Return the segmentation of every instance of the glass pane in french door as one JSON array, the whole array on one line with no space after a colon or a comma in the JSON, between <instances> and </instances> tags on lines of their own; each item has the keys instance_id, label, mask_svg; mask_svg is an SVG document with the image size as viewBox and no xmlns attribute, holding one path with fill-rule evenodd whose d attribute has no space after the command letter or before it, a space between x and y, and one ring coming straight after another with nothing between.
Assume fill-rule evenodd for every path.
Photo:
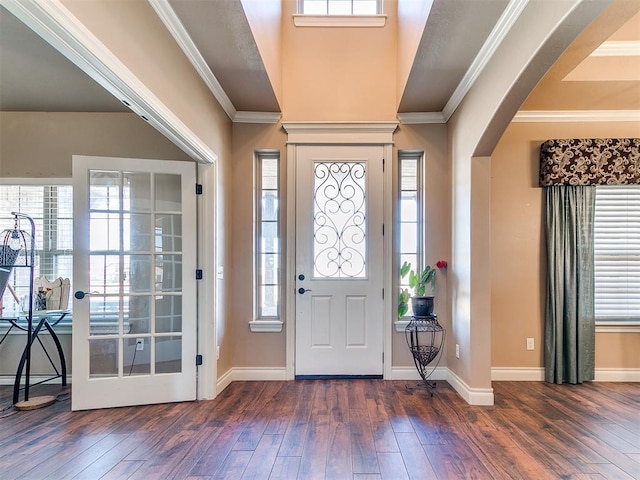
<instances>
[{"instance_id":1,"label":"glass pane in french door","mask_svg":"<svg viewBox=\"0 0 640 480\"><path fill-rule=\"evenodd\" d=\"M89 265L90 301L90 378L150 375L181 372L182 360L182 197L180 175L157 174L144 172L110 171L93 171L89 175L90 260Z\"/></svg>"}]
</instances>

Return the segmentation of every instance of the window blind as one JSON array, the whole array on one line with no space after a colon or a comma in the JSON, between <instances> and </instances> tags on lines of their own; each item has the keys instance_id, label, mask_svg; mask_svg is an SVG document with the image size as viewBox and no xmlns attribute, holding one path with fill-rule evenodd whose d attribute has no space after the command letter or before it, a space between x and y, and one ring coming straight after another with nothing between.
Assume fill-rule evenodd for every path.
<instances>
[{"instance_id":1,"label":"window blind","mask_svg":"<svg viewBox=\"0 0 640 480\"><path fill-rule=\"evenodd\" d=\"M35 269L35 276L45 276L50 281L60 277L72 279L73 268L72 185L0 185L0 231L14 228L14 220L10 212L15 211L31 216L34 221L36 230L35 241L36 250ZM29 271L25 268L16 268L10 280L11 284L19 298L28 296L29 286ZM7 288L3 296L4 314L18 313L20 308ZM21 219L20 228L30 233L30 226L27 221Z\"/></svg>"},{"instance_id":2,"label":"window blind","mask_svg":"<svg viewBox=\"0 0 640 480\"><path fill-rule=\"evenodd\" d=\"M595 313L597 322L640 322L640 185L621 185L619 186L596 186L596 199L594 232L595 284Z\"/></svg>"}]
</instances>

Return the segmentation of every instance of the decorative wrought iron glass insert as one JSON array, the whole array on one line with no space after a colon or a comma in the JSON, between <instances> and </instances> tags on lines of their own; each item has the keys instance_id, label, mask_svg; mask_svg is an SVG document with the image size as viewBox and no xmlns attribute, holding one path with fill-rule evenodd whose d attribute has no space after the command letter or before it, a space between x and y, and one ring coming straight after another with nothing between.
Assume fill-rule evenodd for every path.
<instances>
[{"instance_id":1,"label":"decorative wrought iron glass insert","mask_svg":"<svg viewBox=\"0 0 640 480\"><path fill-rule=\"evenodd\" d=\"M367 201L366 190L366 162L348 162L314 162L313 227L314 236L313 253L315 278L366 278L367 231L366 205Z\"/></svg>"}]
</instances>

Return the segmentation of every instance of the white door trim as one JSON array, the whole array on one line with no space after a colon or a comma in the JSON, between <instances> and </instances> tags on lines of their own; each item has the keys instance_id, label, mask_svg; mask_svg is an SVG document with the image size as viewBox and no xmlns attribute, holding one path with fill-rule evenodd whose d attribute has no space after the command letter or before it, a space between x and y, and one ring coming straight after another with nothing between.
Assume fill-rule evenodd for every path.
<instances>
[{"instance_id":1,"label":"white door trim","mask_svg":"<svg viewBox=\"0 0 640 480\"><path fill-rule=\"evenodd\" d=\"M287 151L287 205L286 209L287 231L285 298L286 352L286 378L291 381L295 376L295 322L296 312L295 308L296 228L296 209L295 205L296 191L296 167L297 145L313 144L338 145L352 144L367 145L382 145L384 149L385 167L383 176L384 192L383 204L385 229L384 244L384 287L385 291L384 312L384 366L383 375L385 379L391 378L392 340L392 328L393 324L392 309L392 261L394 228L392 222L392 197L393 133L397 127L398 122L284 122L283 127L288 134Z\"/></svg>"},{"instance_id":2,"label":"white door trim","mask_svg":"<svg viewBox=\"0 0 640 480\"><path fill-rule=\"evenodd\" d=\"M197 367L197 400L210 400L216 397L217 370L216 347L218 342L217 329L218 279L217 242L218 221L217 206L217 191L218 162L211 164L197 164L197 182L203 186L203 194L197 196L197 268L204 270L203 279L198 281L197 288L198 319L197 324L198 334L197 338L198 354L203 355L203 364Z\"/></svg>"}]
</instances>

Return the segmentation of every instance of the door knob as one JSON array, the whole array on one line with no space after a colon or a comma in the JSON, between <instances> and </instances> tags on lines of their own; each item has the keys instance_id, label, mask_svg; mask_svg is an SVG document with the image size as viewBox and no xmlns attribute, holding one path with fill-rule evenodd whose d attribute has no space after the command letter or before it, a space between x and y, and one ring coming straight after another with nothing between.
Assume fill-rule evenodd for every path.
<instances>
[{"instance_id":1,"label":"door knob","mask_svg":"<svg viewBox=\"0 0 640 480\"><path fill-rule=\"evenodd\" d=\"M300 294L304 294L305 293L311 291L311 289L305 289L301 287L301 288L298 289L298 293Z\"/></svg>"},{"instance_id":2,"label":"door knob","mask_svg":"<svg viewBox=\"0 0 640 480\"><path fill-rule=\"evenodd\" d=\"M79 291L81 290L74 292L74 296L75 298L80 300L84 298L85 296L94 294L98 294L99 292L89 292Z\"/></svg>"}]
</instances>

